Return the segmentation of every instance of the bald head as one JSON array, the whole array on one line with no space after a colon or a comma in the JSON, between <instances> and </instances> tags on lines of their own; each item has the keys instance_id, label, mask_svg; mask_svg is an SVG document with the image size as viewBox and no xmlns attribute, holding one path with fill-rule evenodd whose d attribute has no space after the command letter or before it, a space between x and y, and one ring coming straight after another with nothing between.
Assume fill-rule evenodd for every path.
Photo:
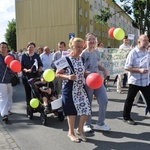
<instances>
[{"instance_id":1,"label":"bald head","mask_svg":"<svg viewBox=\"0 0 150 150\"><path fill-rule=\"evenodd\" d=\"M44 47L44 52L47 54L51 53L50 52L50 48L47 46Z\"/></svg>"},{"instance_id":2,"label":"bald head","mask_svg":"<svg viewBox=\"0 0 150 150\"><path fill-rule=\"evenodd\" d=\"M142 35L139 36L138 41L138 48L142 50L146 49L149 43L149 40L147 35L142 34Z\"/></svg>"}]
</instances>

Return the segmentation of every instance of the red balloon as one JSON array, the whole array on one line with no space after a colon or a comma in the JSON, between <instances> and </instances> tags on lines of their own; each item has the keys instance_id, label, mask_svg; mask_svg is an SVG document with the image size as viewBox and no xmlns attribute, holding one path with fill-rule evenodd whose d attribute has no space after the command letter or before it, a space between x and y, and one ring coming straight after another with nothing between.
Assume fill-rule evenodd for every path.
<instances>
[{"instance_id":1,"label":"red balloon","mask_svg":"<svg viewBox=\"0 0 150 150\"><path fill-rule=\"evenodd\" d=\"M14 72L19 73L21 70L21 63L17 60L13 60L10 64L10 69Z\"/></svg>"},{"instance_id":2,"label":"red balloon","mask_svg":"<svg viewBox=\"0 0 150 150\"><path fill-rule=\"evenodd\" d=\"M115 38L114 37L113 33L116 28L114 27L112 28L110 28L108 32L108 34L111 38Z\"/></svg>"},{"instance_id":3,"label":"red balloon","mask_svg":"<svg viewBox=\"0 0 150 150\"><path fill-rule=\"evenodd\" d=\"M7 65L11 65L10 64L14 59L11 55L7 55L4 60L4 61Z\"/></svg>"},{"instance_id":4,"label":"red balloon","mask_svg":"<svg viewBox=\"0 0 150 150\"><path fill-rule=\"evenodd\" d=\"M96 73L92 73L88 75L86 79L86 83L88 86L89 87L92 89L97 89L102 86L103 82L103 80L100 74Z\"/></svg>"}]
</instances>

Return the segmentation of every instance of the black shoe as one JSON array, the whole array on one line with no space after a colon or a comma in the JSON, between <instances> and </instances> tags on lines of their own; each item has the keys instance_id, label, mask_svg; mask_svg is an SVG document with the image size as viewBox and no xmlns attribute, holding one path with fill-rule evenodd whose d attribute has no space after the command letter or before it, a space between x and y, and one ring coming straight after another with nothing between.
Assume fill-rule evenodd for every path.
<instances>
[{"instance_id":1,"label":"black shoe","mask_svg":"<svg viewBox=\"0 0 150 150\"><path fill-rule=\"evenodd\" d=\"M130 117L129 119L123 119L124 122L129 124L132 125L136 125L136 121L135 123L134 120L133 121Z\"/></svg>"},{"instance_id":2,"label":"black shoe","mask_svg":"<svg viewBox=\"0 0 150 150\"><path fill-rule=\"evenodd\" d=\"M10 111L8 111L8 115L12 115L13 113Z\"/></svg>"},{"instance_id":3,"label":"black shoe","mask_svg":"<svg viewBox=\"0 0 150 150\"><path fill-rule=\"evenodd\" d=\"M2 116L2 120L4 121L8 121L8 116L6 114L3 118Z\"/></svg>"}]
</instances>

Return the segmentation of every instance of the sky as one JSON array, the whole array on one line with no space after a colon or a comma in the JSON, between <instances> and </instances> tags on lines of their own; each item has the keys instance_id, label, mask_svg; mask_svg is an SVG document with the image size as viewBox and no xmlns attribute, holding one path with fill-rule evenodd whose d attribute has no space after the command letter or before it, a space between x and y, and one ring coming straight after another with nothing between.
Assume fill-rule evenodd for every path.
<instances>
[{"instance_id":1,"label":"sky","mask_svg":"<svg viewBox=\"0 0 150 150\"><path fill-rule=\"evenodd\" d=\"M4 34L6 33L6 29L8 25L8 21L12 21L10 20L15 19L15 0L0 0L0 42L5 41L5 39Z\"/></svg>"},{"instance_id":2,"label":"sky","mask_svg":"<svg viewBox=\"0 0 150 150\"><path fill-rule=\"evenodd\" d=\"M6 29L8 25L8 21L12 21L11 20L16 18L15 15L15 0L0 0L0 42L5 41L5 37L4 36L6 32ZM119 0L116 0L116 2L119 2Z\"/></svg>"}]
</instances>

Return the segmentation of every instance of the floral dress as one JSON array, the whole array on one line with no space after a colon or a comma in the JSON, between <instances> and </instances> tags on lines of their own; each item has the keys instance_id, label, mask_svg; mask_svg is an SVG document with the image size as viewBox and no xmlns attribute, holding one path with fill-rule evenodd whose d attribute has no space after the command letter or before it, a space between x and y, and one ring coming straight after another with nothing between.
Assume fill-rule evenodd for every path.
<instances>
[{"instance_id":1,"label":"floral dress","mask_svg":"<svg viewBox=\"0 0 150 150\"><path fill-rule=\"evenodd\" d=\"M75 58L69 57L70 60L72 64L74 71L75 74L77 78L76 81L68 80L64 80L63 82L62 93L62 97L64 112L66 116L69 115L91 115L91 108L89 100L87 96L87 94L84 88L84 86L85 81L84 74L85 70L81 59L80 57L77 61ZM72 67L67 67L65 72L67 76L68 75L72 74Z\"/></svg>"}]
</instances>

